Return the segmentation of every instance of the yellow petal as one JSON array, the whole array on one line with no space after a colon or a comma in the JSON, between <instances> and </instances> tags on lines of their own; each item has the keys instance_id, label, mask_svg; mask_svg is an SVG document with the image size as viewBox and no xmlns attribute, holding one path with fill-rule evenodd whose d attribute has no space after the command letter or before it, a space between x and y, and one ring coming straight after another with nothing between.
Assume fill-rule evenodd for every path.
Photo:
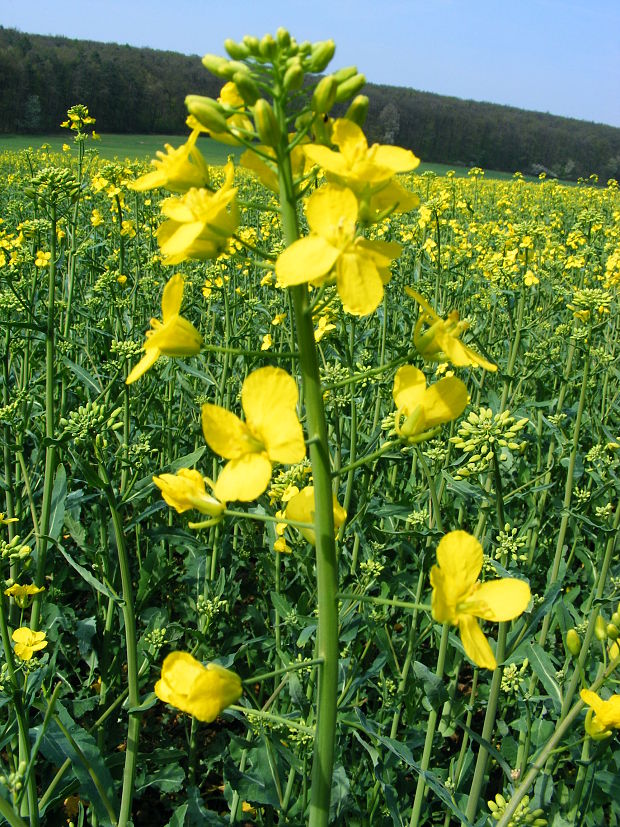
<instances>
[{"instance_id":1,"label":"yellow petal","mask_svg":"<svg viewBox=\"0 0 620 827\"><path fill-rule=\"evenodd\" d=\"M202 406L202 427L205 440L214 452L226 459L236 459L251 451L261 450L261 446L257 445L247 425L234 414L219 406L207 403ZM217 495L218 499L223 499Z\"/></svg>"},{"instance_id":2,"label":"yellow petal","mask_svg":"<svg viewBox=\"0 0 620 827\"><path fill-rule=\"evenodd\" d=\"M459 625L462 643L466 653L473 662L480 667L490 669L496 669L497 663L488 641L484 634L480 628L476 619L469 615L462 615L459 620Z\"/></svg>"},{"instance_id":3,"label":"yellow petal","mask_svg":"<svg viewBox=\"0 0 620 827\"><path fill-rule=\"evenodd\" d=\"M316 190L308 200L305 210L309 226L312 232L325 238L332 244L341 248L353 240L355 233L355 225L358 213L358 200L350 189L332 184L328 184ZM340 236L344 239L342 243L337 243L336 239Z\"/></svg>"},{"instance_id":4,"label":"yellow petal","mask_svg":"<svg viewBox=\"0 0 620 827\"><path fill-rule=\"evenodd\" d=\"M374 263L362 254L352 252L343 254L338 261L337 274L337 288L345 311L357 316L364 316L373 312L381 302L383 297L383 282Z\"/></svg>"},{"instance_id":5,"label":"yellow petal","mask_svg":"<svg viewBox=\"0 0 620 827\"><path fill-rule=\"evenodd\" d=\"M346 175L349 169L348 163L344 156L331 150L324 146L311 144L304 147L304 151L307 158L313 163L319 166L328 173L332 173L338 175Z\"/></svg>"},{"instance_id":6,"label":"yellow petal","mask_svg":"<svg viewBox=\"0 0 620 827\"><path fill-rule=\"evenodd\" d=\"M171 317L161 326L149 336L149 347L158 349L161 354L173 357L195 355L200 351L203 339L192 323L181 316L177 315Z\"/></svg>"},{"instance_id":7,"label":"yellow petal","mask_svg":"<svg viewBox=\"0 0 620 827\"><path fill-rule=\"evenodd\" d=\"M273 461L289 464L299 462L303 459L306 453L302 427L297 417L296 408L298 394L296 382L285 370L273 367L265 367L255 371L245 379L242 389L242 403L246 418L246 423L256 438L263 443L269 457Z\"/></svg>"},{"instance_id":8,"label":"yellow petal","mask_svg":"<svg viewBox=\"0 0 620 827\"><path fill-rule=\"evenodd\" d=\"M126 380L126 384L131 384L143 375L157 360L160 357L161 353L158 348L152 347L145 347L145 354L141 359L134 367L129 374Z\"/></svg>"},{"instance_id":9,"label":"yellow petal","mask_svg":"<svg viewBox=\"0 0 620 827\"><path fill-rule=\"evenodd\" d=\"M359 237L355 241L356 251L370 259L379 268L388 268L395 259L399 257L402 251L402 246L397 242L388 242L377 240L372 241Z\"/></svg>"},{"instance_id":10,"label":"yellow petal","mask_svg":"<svg viewBox=\"0 0 620 827\"><path fill-rule=\"evenodd\" d=\"M184 253L198 237L204 228L204 222L198 221L193 221L185 223L180 223L176 221L166 221L158 228L157 235L158 242L162 252L165 256L170 257L177 256Z\"/></svg>"},{"instance_id":11,"label":"yellow petal","mask_svg":"<svg viewBox=\"0 0 620 827\"><path fill-rule=\"evenodd\" d=\"M450 577L462 590L472 589L482 569L483 557L483 549L478 540L467 532L460 530L455 530L445 535L441 540L437 549L437 560L445 575Z\"/></svg>"},{"instance_id":12,"label":"yellow petal","mask_svg":"<svg viewBox=\"0 0 620 827\"><path fill-rule=\"evenodd\" d=\"M278 281L281 286L287 287L317 280L327 276L336 262L341 251L333 246L320 236L309 235L296 241L282 252L277 259L275 271Z\"/></svg>"},{"instance_id":13,"label":"yellow petal","mask_svg":"<svg viewBox=\"0 0 620 827\"><path fill-rule=\"evenodd\" d=\"M379 165L390 169L393 173L406 172L415 169L420 163L420 159L415 156L413 152L400 147L387 145L374 146L375 153L373 157L374 162Z\"/></svg>"},{"instance_id":14,"label":"yellow petal","mask_svg":"<svg viewBox=\"0 0 620 827\"><path fill-rule=\"evenodd\" d=\"M285 514L288 519L302 523L314 523L315 503L314 486L307 486L291 498L287 504ZM346 512L338 502L334 494L333 499L333 507L334 527L336 532L346 519ZM315 545L316 541L315 530L306 528L298 528L299 531L310 544Z\"/></svg>"},{"instance_id":15,"label":"yellow petal","mask_svg":"<svg viewBox=\"0 0 620 827\"><path fill-rule=\"evenodd\" d=\"M462 381L455 377L444 377L438 382L430 386L426 391L422 402L426 427L430 427L456 419L464 410L468 403L468 390Z\"/></svg>"},{"instance_id":16,"label":"yellow petal","mask_svg":"<svg viewBox=\"0 0 620 827\"><path fill-rule=\"evenodd\" d=\"M171 277L164 288L162 298L162 316L164 325L173 316L178 314L181 308L184 289L184 278L178 273Z\"/></svg>"},{"instance_id":17,"label":"yellow petal","mask_svg":"<svg viewBox=\"0 0 620 827\"><path fill-rule=\"evenodd\" d=\"M525 582L514 578L505 578L487 582L480 584L471 597L471 603L467 601L467 612L477 617L498 622L512 620L524 612L531 598L530 586Z\"/></svg>"},{"instance_id":18,"label":"yellow petal","mask_svg":"<svg viewBox=\"0 0 620 827\"><path fill-rule=\"evenodd\" d=\"M426 390L426 379L423 372L411 365L403 365L397 372L395 376L393 390L393 397L396 407L399 411L403 411L406 415L410 415L421 403Z\"/></svg>"},{"instance_id":19,"label":"yellow petal","mask_svg":"<svg viewBox=\"0 0 620 827\"><path fill-rule=\"evenodd\" d=\"M493 372L497 370L497 366L487 360L475 351L467 346L457 338L439 330L435 338L436 342L454 366L478 366Z\"/></svg>"},{"instance_id":20,"label":"yellow petal","mask_svg":"<svg viewBox=\"0 0 620 827\"><path fill-rule=\"evenodd\" d=\"M456 611L456 604L458 597L451 594L451 583L439 566L435 565L431 567L430 576L430 580L432 588L431 605L432 616L438 623L450 623L457 626L458 620L458 615Z\"/></svg>"},{"instance_id":21,"label":"yellow petal","mask_svg":"<svg viewBox=\"0 0 620 827\"><path fill-rule=\"evenodd\" d=\"M237 501L249 502L259 497L266 489L271 478L272 468L270 461L265 453L249 453L237 459L230 460L220 473L214 488L214 494L217 499L224 502Z\"/></svg>"},{"instance_id":22,"label":"yellow petal","mask_svg":"<svg viewBox=\"0 0 620 827\"><path fill-rule=\"evenodd\" d=\"M188 708L192 715L203 722L213 722L224 708L238 700L242 693L241 681L238 675L215 664L208 664L204 671L197 679L193 685L187 701Z\"/></svg>"}]
</instances>

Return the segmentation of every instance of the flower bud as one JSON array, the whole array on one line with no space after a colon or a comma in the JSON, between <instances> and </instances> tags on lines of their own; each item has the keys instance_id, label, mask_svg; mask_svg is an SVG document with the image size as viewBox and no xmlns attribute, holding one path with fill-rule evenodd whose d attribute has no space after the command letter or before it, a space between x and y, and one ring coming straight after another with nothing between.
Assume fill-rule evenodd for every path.
<instances>
[{"instance_id":1,"label":"flower bud","mask_svg":"<svg viewBox=\"0 0 620 827\"><path fill-rule=\"evenodd\" d=\"M286 70L283 80L284 89L288 91L296 91L300 89L303 84L304 74L301 62L297 57Z\"/></svg>"},{"instance_id":2,"label":"flower bud","mask_svg":"<svg viewBox=\"0 0 620 827\"><path fill-rule=\"evenodd\" d=\"M261 40L259 44L259 52L262 57L269 58L273 58L277 51L277 45L272 35L266 34Z\"/></svg>"},{"instance_id":3,"label":"flower bud","mask_svg":"<svg viewBox=\"0 0 620 827\"><path fill-rule=\"evenodd\" d=\"M279 27L276 33L276 38L279 46L284 49L288 49L291 44L291 38L290 34L287 29L283 27Z\"/></svg>"},{"instance_id":4,"label":"flower bud","mask_svg":"<svg viewBox=\"0 0 620 827\"><path fill-rule=\"evenodd\" d=\"M620 627L620 612L617 611L612 614L611 619L611 623L612 623L617 626Z\"/></svg>"},{"instance_id":5,"label":"flower bud","mask_svg":"<svg viewBox=\"0 0 620 827\"><path fill-rule=\"evenodd\" d=\"M224 47L233 60L241 60L245 58L249 55L250 51L248 47L245 43L238 43L231 39L226 39L224 42Z\"/></svg>"},{"instance_id":6,"label":"flower bud","mask_svg":"<svg viewBox=\"0 0 620 827\"><path fill-rule=\"evenodd\" d=\"M227 124L223 109L220 104L211 98L195 95L188 95L185 99L185 103L188 110L206 129L218 133L227 131Z\"/></svg>"},{"instance_id":7,"label":"flower bud","mask_svg":"<svg viewBox=\"0 0 620 827\"><path fill-rule=\"evenodd\" d=\"M276 147L280 139L280 132L274 112L267 100L260 98L256 102L253 108L254 120L257 133L260 140L265 146Z\"/></svg>"},{"instance_id":8,"label":"flower bud","mask_svg":"<svg viewBox=\"0 0 620 827\"><path fill-rule=\"evenodd\" d=\"M344 117L358 125L358 126L363 127L368 113L369 103L369 98L364 95L357 95L351 103Z\"/></svg>"},{"instance_id":9,"label":"flower bud","mask_svg":"<svg viewBox=\"0 0 620 827\"><path fill-rule=\"evenodd\" d=\"M242 42L248 49L249 53L254 55L258 54L259 50L259 43L258 39L254 36L249 35L245 35Z\"/></svg>"},{"instance_id":10,"label":"flower bud","mask_svg":"<svg viewBox=\"0 0 620 827\"><path fill-rule=\"evenodd\" d=\"M308 66L309 71L315 73L319 73L324 70L331 60L335 52L335 44L333 40L327 40L318 42L312 45L311 54Z\"/></svg>"},{"instance_id":11,"label":"flower bud","mask_svg":"<svg viewBox=\"0 0 620 827\"><path fill-rule=\"evenodd\" d=\"M609 623L606 627L607 637L614 641L618 639L620 632L617 626L613 623Z\"/></svg>"},{"instance_id":12,"label":"flower bud","mask_svg":"<svg viewBox=\"0 0 620 827\"><path fill-rule=\"evenodd\" d=\"M233 81L238 91L246 105L253 106L260 96L260 92L254 80L248 72L243 72L239 71L234 74Z\"/></svg>"},{"instance_id":13,"label":"flower bud","mask_svg":"<svg viewBox=\"0 0 620 827\"><path fill-rule=\"evenodd\" d=\"M575 629L573 627L567 631L566 636L566 645L568 650L573 657L577 657L581 649L581 641L579 635Z\"/></svg>"},{"instance_id":14,"label":"flower bud","mask_svg":"<svg viewBox=\"0 0 620 827\"><path fill-rule=\"evenodd\" d=\"M607 638L607 625L604 619L601 615L598 615L596 619L595 626L595 635L599 641L604 642Z\"/></svg>"},{"instance_id":15,"label":"flower bud","mask_svg":"<svg viewBox=\"0 0 620 827\"><path fill-rule=\"evenodd\" d=\"M207 54L202 59L203 66L209 71L219 77L226 78L225 72L229 62L223 57L211 54Z\"/></svg>"},{"instance_id":16,"label":"flower bud","mask_svg":"<svg viewBox=\"0 0 620 827\"><path fill-rule=\"evenodd\" d=\"M317 85L312 96L311 102L311 106L314 111L320 114L328 113L335 101L338 88L338 84L333 75L329 75L322 78Z\"/></svg>"},{"instance_id":17,"label":"flower bud","mask_svg":"<svg viewBox=\"0 0 620 827\"><path fill-rule=\"evenodd\" d=\"M343 102L355 96L363 87L366 83L365 75L359 73L338 85L336 96L336 102L339 103Z\"/></svg>"},{"instance_id":18,"label":"flower bud","mask_svg":"<svg viewBox=\"0 0 620 827\"><path fill-rule=\"evenodd\" d=\"M357 66L351 66L349 67L345 67L334 72L332 74L339 84L342 83L357 74Z\"/></svg>"}]
</instances>

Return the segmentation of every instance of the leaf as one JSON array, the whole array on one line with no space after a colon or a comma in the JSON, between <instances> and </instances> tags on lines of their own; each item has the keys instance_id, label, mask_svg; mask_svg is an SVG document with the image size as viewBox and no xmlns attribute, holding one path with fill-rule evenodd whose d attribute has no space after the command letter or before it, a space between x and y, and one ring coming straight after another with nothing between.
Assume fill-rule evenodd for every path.
<instances>
[{"instance_id":1,"label":"leaf","mask_svg":"<svg viewBox=\"0 0 620 827\"><path fill-rule=\"evenodd\" d=\"M96 590L120 604L121 602L120 598L111 591L106 585L102 583L96 578L85 568L76 562L64 549L60 543L56 543L56 548L62 555L72 568L76 570L84 580Z\"/></svg>"},{"instance_id":2,"label":"leaf","mask_svg":"<svg viewBox=\"0 0 620 827\"><path fill-rule=\"evenodd\" d=\"M100 395L102 392L102 388L101 384L97 382L91 374L82 367L63 355L62 360L65 366L69 368L70 372L79 377L95 394Z\"/></svg>"},{"instance_id":3,"label":"leaf","mask_svg":"<svg viewBox=\"0 0 620 827\"><path fill-rule=\"evenodd\" d=\"M330 821L334 822L340 815L348 798L350 789L350 781L343 766L338 764L334 769L332 779L330 801Z\"/></svg>"},{"instance_id":4,"label":"leaf","mask_svg":"<svg viewBox=\"0 0 620 827\"><path fill-rule=\"evenodd\" d=\"M448 693L441 678L433 672L421 662L415 661L413 665L413 670L415 675L418 680L422 681L424 693L432 709L437 710L448 698Z\"/></svg>"},{"instance_id":5,"label":"leaf","mask_svg":"<svg viewBox=\"0 0 620 827\"><path fill-rule=\"evenodd\" d=\"M550 658L538 643L531 643L528 647L528 654L534 673L540 680L553 703L554 707L557 712L561 710L563 701L561 690L555 678L556 669L554 667Z\"/></svg>"},{"instance_id":6,"label":"leaf","mask_svg":"<svg viewBox=\"0 0 620 827\"><path fill-rule=\"evenodd\" d=\"M64 526L77 546L84 551L86 550L86 531L82 524L72 516L70 512L66 511L64 515Z\"/></svg>"},{"instance_id":7,"label":"leaf","mask_svg":"<svg viewBox=\"0 0 620 827\"><path fill-rule=\"evenodd\" d=\"M151 786L155 786L163 793L170 793L179 791L182 788L185 777L185 772L182 766L178 763L170 762L155 769L147 772L145 782L140 786L136 785L136 792L139 793Z\"/></svg>"},{"instance_id":8,"label":"leaf","mask_svg":"<svg viewBox=\"0 0 620 827\"><path fill-rule=\"evenodd\" d=\"M186 818L186 827L219 827L229 824L229 820L221 818L218 814L205 808L201 797L197 787L193 786L188 789L188 808Z\"/></svg>"},{"instance_id":9,"label":"leaf","mask_svg":"<svg viewBox=\"0 0 620 827\"><path fill-rule=\"evenodd\" d=\"M64 522L65 508L65 503L67 492L67 482L66 473L63 465L59 463L54 480L52 492L49 529L48 535L53 539L57 541L60 536Z\"/></svg>"},{"instance_id":10,"label":"leaf","mask_svg":"<svg viewBox=\"0 0 620 827\"><path fill-rule=\"evenodd\" d=\"M83 757L80 757L55 720L50 721L48 726L42 737L40 750L47 760L60 767L68 757L71 763L71 768L79 782L81 796L90 801L100 823L105 824L110 823L110 816L94 781L85 765L84 760L97 778L101 789L116 814L119 808L111 775L94 738L75 722L58 700L55 706L55 715L80 751ZM42 724L30 731L38 738Z\"/></svg>"},{"instance_id":11,"label":"leaf","mask_svg":"<svg viewBox=\"0 0 620 827\"><path fill-rule=\"evenodd\" d=\"M164 827L184 827L186 815L188 810L189 805L186 803L177 807L168 823Z\"/></svg>"}]
</instances>

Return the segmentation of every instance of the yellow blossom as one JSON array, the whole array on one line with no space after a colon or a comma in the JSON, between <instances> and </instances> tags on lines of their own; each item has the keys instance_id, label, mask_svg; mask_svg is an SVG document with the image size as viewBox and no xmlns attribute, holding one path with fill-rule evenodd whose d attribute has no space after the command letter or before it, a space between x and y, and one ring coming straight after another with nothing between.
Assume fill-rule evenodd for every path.
<instances>
[{"instance_id":1,"label":"yellow blossom","mask_svg":"<svg viewBox=\"0 0 620 827\"><path fill-rule=\"evenodd\" d=\"M261 350L269 350L272 346L273 343L271 334L267 333L262 338Z\"/></svg>"},{"instance_id":2,"label":"yellow blossom","mask_svg":"<svg viewBox=\"0 0 620 827\"><path fill-rule=\"evenodd\" d=\"M293 496L287 503L285 511L285 517L290 520L302 523L314 523L315 515L315 503L314 486L311 485L304 488ZM338 502L334 494L333 499L333 515L335 531L337 532L346 519L347 513ZM316 537L314 529L300 527L299 530L302 535L311 545L315 545L316 541Z\"/></svg>"},{"instance_id":3,"label":"yellow blossom","mask_svg":"<svg viewBox=\"0 0 620 827\"><path fill-rule=\"evenodd\" d=\"M30 660L35 652L41 650L47 646L46 633L43 631L33 631L27 627L22 627L15 630L11 636L16 645L14 646L15 654L22 660Z\"/></svg>"},{"instance_id":4,"label":"yellow blossom","mask_svg":"<svg viewBox=\"0 0 620 827\"><path fill-rule=\"evenodd\" d=\"M184 286L184 280L180 274L175 274L168 282L164 288L162 299L162 322L156 319L151 319L151 329L146 334L146 341L144 345L145 354L140 361L132 370L126 380L126 384L131 384L143 375L157 360L162 355L174 357L193 355L199 353L202 343L202 336L190 322L180 315Z\"/></svg>"},{"instance_id":5,"label":"yellow blossom","mask_svg":"<svg viewBox=\"0 0 620 827\"><path fill-rule=\"evenodd\" d=\"M40 268L44 268L50 265L51 256L51 252L46 252L38 250L36 255L35 262L35 266Z\"/></svg>"},{"instance_id":6,"label":"yellow blossom","mask_svg":"<svg viewBox=\"0 0 620 827\"><path fill-rule=\"evenodd\" d=\"M482 367L489 371L497 371L497 366L485 359L471 348L460 341L460 336L469 326L467 322L459 320L458 311L452 311L446 320L440 318L421 295L411 288L405 287L406 292L417 301L421 308L414 330L414 343L417 350L425 361L441 362L448 361L456 367L471 366L477 366ZM429 326L423 333L422 329L425 324Z\"/></svg>"},{"instance_id":7,"label":"yellow blossom","mask_svg":"<svg viewBox=\"0 0 620 827\"><path fill-rule=\"evenodd\" d=\"M5 512L0 512L0 525L6 525L10 523L17 522L18 522L18 518L13 517L9 518L5 517Z\"/></svg>"},{"instance_id":8,"label":"yellow blossom","mask_svg":"<svg viewBox=\"0 0 620 827\"><path fill-rule=\"evenodd\" d=\"M524 285L530 287L539 284L539 280L536 276L531 269L528 269L524 276Z\"/></svg>"},{"instance_id":9,"label":"yellow blossom","mask_svg":"<svg viewBox=\"0 0 620 827\"><path fill-rule=\"evenodd\" d=\"M440 424L454 420L464 411L469 399L467 389L463 382L454 376L444 377L427 388L425 375L412 365L403 365L396 373L393 390L393 398L397 408L396 423L396 430L399 436L414 444L433 435L433 429Z\"/></svg>"},{"instance_id":10,"label":"yellow blossom","mask_svg":"<svg viewBox=\"0 0 620 827\"><path fill-rule=\"evenodd\" d=\"M23 609L30 605L31 600L35 595L44 591L45 587L38 587L32 584L23 586L15 583L5 590L4 594L14 599L18 606Z\"/></svg>"},{"instance_id":11,"label":"yellow blossom","mask_svg":"<svg viewBox=\"0 0 620 827\"><path fill-rule=\"evenodd\" d=\"M209 185L210 181L209 167L202 154L195 145L200 132L195 128L184 145L175 149L169 144L165 144L166 152L157 151L158 158L151 160L155 170L142 176L129 185L132 190L143 191L161 187L177 193L184 193L192 187L204 187Z\"/></svg>"},{"instance_id":12,"label":"yellow blossom","mask_svg":"<svg viewBox=\"0 0 620 827\"><path fill-rule=\"evenodd\" d=\"M226 502L237 500L246 501L254 500L264 492L270 481L273 462L292 464L302 461L306 454L303 431L296 412L298 394L295 380L281 368L265 367L252 372L245 380L242 387L241 398L245 421L225 409L213 404L203 404L202 409L202 423L205 440L213 451L229 461L220 474L214 487L214 494L217 499Z\"/></svg>"},{"instance_id":13,"label":"yellow blossom","mask_svg":"<svg viewBox=\"0 0 620 827\"><path fill-rule=\"evenodd\" d=\"M276 275L280 286L287 287L309 282L316 284L323 283L335 268L336 286L346 312L359 316L368 315L374 311L383 298L384 286L391 278L390 265L400 254L401 246L394 242L370 241L356 235L356 224L358 213L357 199L351 190L334 184L328 184L313 193L306 204L306 215L311 232L285 249L276 262Z\"/></svg>"},{"instance_id":14,"label":"yellow blossom","mask_svg":"<svg viewBox=\"0 0 620 827\"><path fill-rule=\"evenodd\" d=\"M242 693L241 679L237 674L214 663L210 663L204 666L187 652L176 651L169 654L163 662L160 680L155 683L154 691L159 699L205 722L213 722L225 708L239 699Z\"/></svg>"},{"instance_id":15,"label":"yellow blossom","mask_svg":"<svg viewBox=\"0 0 620 827\"><path fill-rule=\"evenodd\" d=\"M329 316L324 315L319 318L316 329L314 331L314 338L316 343L320 342L325 335L332 330L336 329L336 325L330 323Z\"/></svg>"},{"instance_id":16,"label":"yellow blossom","mask_svg":"<svg viewBox=\"0 0 620 827\"><path fill-rule=\"evenodd\" d=\"M167 473L153 477L154 484L159 488L166 503L175 509L179 513L194 509L214 517L220 516L225 509L225 505L206 492L206 484L213 485L209 479L202 476L199 471L193 469L181 468L174 474Z\"/></svg>"},{"instance_id":17,"label":"yellow blossom","mask_svg":"<svg viewBox=\"0 0 620 827\"><path fill-rule=\"evenodd\" d=\"M591 708L586 715L585 726L586 731L590 737L596 740L601 740L612 735L612 729L620 729L620 694L616 694L607 700L601 699L596 693L589 689L581 689L580 698Z\"/></svg>"},{"instance_id":18,"label":"yellow blossom","mask_svg":"<svg viewBox=\"0 0 620 827\"><path fill-rule=\"evenodd\" d=\"M437 549L437 564L432 567L430 577L432 588L432 614L437 622L458 625L465 652L477 666L494 669L497 663L490 646L478 623L477 618L499 622L512 620L524 612L530 600L531 595L528 583L514 578L499 579L481 584L478 580L483 561L483 548L476 538L464 531L458 530L449 533L442 538Z\"/></svg>"},{"instance_id":19,"label":"yellow blossom","mask_svg":"<svg viewBox=\"0 0 620 827\"><path fill-rule=\"evenodd\" d=\"M171 197L164 199L161 204L161 211L168 220L161 225L157 232L158 243L164 256L164 264L176 264L189 258L201 260L214 258L227 246L229 238L238 226L239 214L235 198L237 190L234 186L234 167L230 161L225 168L225 184L215 193L205 189L191 188L180 198Z\"/></svg>"}]
</instances>

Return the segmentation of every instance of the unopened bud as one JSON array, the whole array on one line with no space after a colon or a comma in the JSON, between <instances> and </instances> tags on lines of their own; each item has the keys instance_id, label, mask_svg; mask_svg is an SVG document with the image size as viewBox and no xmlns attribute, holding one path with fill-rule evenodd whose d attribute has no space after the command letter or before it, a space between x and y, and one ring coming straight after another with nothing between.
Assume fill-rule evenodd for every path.
<instances>
[{"instance_id":1,"label":"unopened bud","mask_svg":"<svg viewBox=\"0 0 620 827\"><path fill-rule=\"evenodd\" d=\"M322 78L317 85L312 96L311 102L311 106L314 111L320 114L324 114L328 112L335 102L338 89L338 84L333 75L329 75Z\"/></svg>"},{"instance_id":2,"label":"unopened bud","mask_svg":"<svg viewBox=\"0 0 620 827\"><path fill-rule=\"evenodd\" d=\"M311 54L308 66L309 71L315 73L320 73L325 69L331 60L335 52L335 44L333 40L316 42L311 49Z\"/></svg>"},{"instance_id":3,"label":"unopened bud","mask_svg":"<svg viewBox=\"0 0 620 827\"><path fill-rule=\"evenodd\" d=\"M304 75L303 68L298 58L294 63L293 61L286 71L283 80L283 85L285 90L290 91L297 91L303 85Z\"/></svg>"},{"instance_id":4,"label":"unopened bud","mask_svg":"<svg viewBox=\"0 0 620 827\"><path fill-rule=\"evenodd\" d=\"M607 626L606 622L602 616L598 615L596 619L595 626L595 635L599 641L605 641L607 638Z\"/></svg>"},{"instance_id":5,"label":"unopened bud","mask_svg":"<svg viewBox=\"0 0 620 827\"><path fill-rule=\"evenodd\" d=\"M572 628L567 631L566 636L566 645L568 650L573 657L577 657L579 655L581 648L581 641L579 635L575 629Z\"/></svg>"},{"instance_id":6,"label":"unopened bud","mask_svg":"<svg viewBox=\"0 0 620 827\"><path fill-rule=\"evenodd\" d=\"M248 47L245 43L238 43L231 39L226 39L224 42L224 47L233 60L241 60L245 58L249 55L250 51Z\"/></svg>"},{"instance_id":7,"label":"unopened bud","mask_svg":"<svg viewBox=\"0 0 620 827\"><path fill-rule=\"evenodd\" d=\"M248 35L243 36L243 43L248 49L249 53L256 55L259 51L259 40L254 36Z\"/></svg>"},{"instance_id":8,"label":"unopened bud","mask_svg":"<svg viewBox=\"0 0 620 827\"><path fill-rule=\"evenodd\" d=\"M615 625L620 627L620 612L617 611L612 614L611 618L611 622Z\"/></svg>"},{"instance_id":9,"label":"unopened bud","mask_svg":"<svg viewBox=\"0 0 620 827\"><path fill-rule=\"evenodd\" d=\"M290 34L287 29L283 27L279 27L276 33L276 37L278 44L281 48L288 49L291 44L291 38Z\"/></svg>"},{"instance_id":10,"label":"unopened bud","mask_svg":"<svg viewBox=\"0 0 620 827\"><path fill-rule=\"evenodd\" d=\"M257 133L260 140L265 146L276 147L280 139L280 133L278 125L273 109L266 99L260 98L256 102L253 108L254 120Z\"/></svg>"},{"instance_id":11,"label":"unopened bud","mask_svg":"<svg viewBox=\"0 0 620 827\"><path fill-rule=\"evenodd\" d=\"M217 76L223 78L227 77L226 71L229 61L224 58L223 57L211 54L207 54L202 58L202 62L206 69Z\"/></svg>"},{"instance_id":12,"label":"unopened bud","mask_svg":"<svg viewBox=\"0 0 620 827\"><path fill-rule=\"evenodd\" d=\"M619 636L620 632L617 626L613 623L609 623L606 628L607 636L612 640L617 640Z\"/></svg>"},{"instance_id":13,"label":"unopened bud","mask_svg":"<svg viewBox=\"0 0 620 827\"><path fill-rule=\"evenodd\" d=\"M363 127L368 113L369 103L369 98L364 95L357 95L351 103L344 117L358 125L358 126Z\"/></svg>"},{"instance_id":14,"label":"unopened bud","mask_svg":"<svg viewBox=\"0 0 620 827\"><path fill-rule=\"evenodd\" d=\"M266 34L261 40L259 44L259 51L260 55L266 58L273 58L277 51L277 45L272 35Z\"/></svg>"},{"instance_id":15,"label":"unopened bud","mask_svg":"<svg viewBox=\"0 0 620 827\"><path fill-rule=\"evenodd\" d=\"M339 103L346 101L358 94L366 83L365 75L360 73L339 84L336 95L336 102Z\"/></svg>"},{"instance_id":16,"label":"unopened bud","mask_svg":"<svg viewBox=\"0 0 620 827\"><path fill-rule=\"evenodd\" d=\"M254 80L248 72L236 72L233 77L233 81L238 91L246 105L253 106L260 96L260 92Z\"/></svg>"},{"instance_id":17,"label":"unopened bud","mask_svg":"<svg viewBox=\"0 0 620 827\"><path fill-rule=\"evenodd\" d=\"M211 98L195 95L188 95L185 99L185 103L188 110L207 130L214 132L223 132L227 131L226 119L221 105Z\"/></svg>"}]
</instances>

